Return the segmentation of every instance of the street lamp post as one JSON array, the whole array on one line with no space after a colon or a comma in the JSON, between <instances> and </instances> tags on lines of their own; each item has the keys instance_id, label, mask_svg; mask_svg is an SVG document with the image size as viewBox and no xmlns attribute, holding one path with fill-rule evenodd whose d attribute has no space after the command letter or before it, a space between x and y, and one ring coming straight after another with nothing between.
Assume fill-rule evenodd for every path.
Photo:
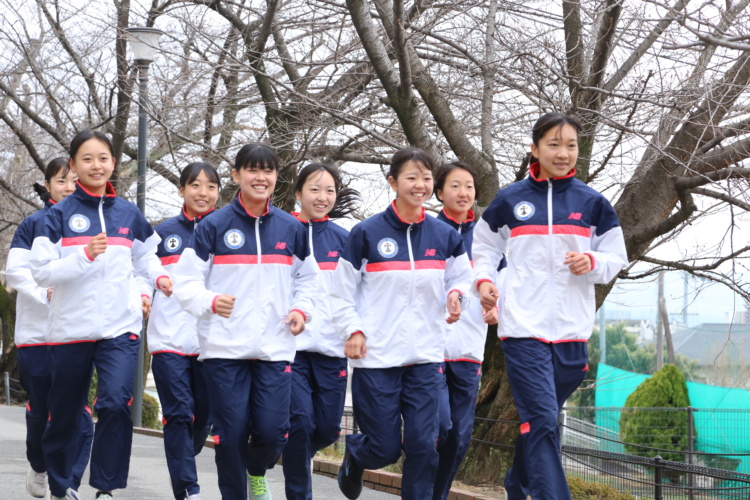
<instances>
[{"instance_id":1,"label":"street lamp post","mask_svg":"<svg viewBox=\"0 0 750 500\"><path fill-rule=\"evenodd\" d=\"M139 73L139 117L137 163L137 205L141 213L145 215L146 178L147 154L147 110L148 101L147 90L149 65L153 61L158 42L163 32L154 28L140 27L126 29L126 37L130 44ZM133 403L131 409L131 414L134 425L140 427L142 423L144 352L143 331L142 331L135 378Z\"/></svg>"}]
</instances>

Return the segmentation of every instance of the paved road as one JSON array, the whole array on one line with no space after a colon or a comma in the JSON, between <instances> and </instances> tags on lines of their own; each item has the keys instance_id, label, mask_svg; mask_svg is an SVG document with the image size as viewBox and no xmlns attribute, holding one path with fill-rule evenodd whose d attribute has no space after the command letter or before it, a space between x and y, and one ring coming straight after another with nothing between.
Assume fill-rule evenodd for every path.
<instances>
[{"instance_id":1,"label":"paved road","mask_svg":"<svg viewBox=\"0 0 750 500\"><path fill-rule=\"evenodd\" d=\"M144 500L157 499L166 500L173 499L170 487L162 440L158 438L134 434L128 489L115 491L115 499L133 499ZM25 437L24 408L0 406L0 500L31 500L25 489L25 476L28 466L25 456ZM203 500L220 500L220 494L218 490L216 468L214 462L214 450L206 447L197 458L198 473L200 478ZM316 499L329 500L337 500L345 498L339 491L335 480L317 475L313 475L313 491ZM281 467L276 467L267 473L274 500L284 500L284 481ZM396 496L364 488L361 500L394 500ZM84 500L94 499L95 492L88 484L88 470L79 493Z\"/></svg>"}]
</instances>

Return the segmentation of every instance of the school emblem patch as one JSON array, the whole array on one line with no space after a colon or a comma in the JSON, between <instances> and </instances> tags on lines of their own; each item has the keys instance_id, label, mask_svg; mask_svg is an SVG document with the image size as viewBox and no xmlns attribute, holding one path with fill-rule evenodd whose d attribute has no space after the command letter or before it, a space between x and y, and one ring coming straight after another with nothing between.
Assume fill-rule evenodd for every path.
<instances>
[{"instance_id":1,"label":"school emblem patch","mask_svg":"<svg viewBox=\"0 0 750 500\"><path fill-rule=\"evenodd\" d=\"M245 236L240 230L236 229L231 229L225 233L224 238L224 242L226 246L232 249L237 249L243 246L245 241Z\"/></svg>"},{"instance_id":2,"label":"school emblem patch","mask_svg":"<svg viewBox=\"0 0 750 500\"><path fill-rule=\"evenodd\" d=\"M398 250L398 244L391 238L383 238L378 242L377 247L379 253L382 257L387 258L392 258L397 254Z\"/></svg>"},{"instance_id":3,"label":"school emblem patch","mask_svg":"<svg viewBox=\"0 0 750 500\"><path fill-rule=\"evenodd\" d=\"M90 222L89 218L84 215L80 214L74 214L69 220L69 226L71 230L75 232L80 233L87 231L90 227Z\"/></svg>"},{"instance_id":4,"label":"school emblem patch","mask_svg":"<svg viewBox=\"0 0 750 500\"><path fill-rule=\"evenodd\" d=\"M171 252L175 252L180 248L182 244L182 238L178 235L175 234L168 236L165 240L164 246L166 251Z\"/></svg>"},{"instance_id":5,"label":"school emblem patch","mask_svg":"<svg viewBox=\"0 0 750 500\"><path fill-rule=\"evenodd\" d=\"M527 220L533 216L535 212L535 207L531 202L523 201L515 205L513 212L516 219L524 221Z\"/></svg>"}]
</instances>

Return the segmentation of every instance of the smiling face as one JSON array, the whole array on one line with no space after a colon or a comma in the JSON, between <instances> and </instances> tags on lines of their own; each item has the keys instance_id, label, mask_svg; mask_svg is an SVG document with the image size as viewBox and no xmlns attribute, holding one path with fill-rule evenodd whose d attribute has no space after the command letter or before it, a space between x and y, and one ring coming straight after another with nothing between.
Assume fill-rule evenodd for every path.
<instances>
[{"instance_id":1,"label":"smiling face","mask_svg":"<svg viewBox=\"0 0 750 500\"><path fill-rule=\"evenodd\" d=\"M186 185L179 188L179 195L184 198L186 214L192 218L207 212L213 208L218 200L219 192L219 187L216 183L211 181L205 171L201 170L197 177L191 182Z\"/></svg>"},{"instance_id":2,"label":"smiling face","mask_svg":"<svg viewBox=\"0 0 750 500\"><path fill-rule=\"evenodd\" d=\"M304 184L301 191L296 192L296 199L300 201L301 208L300 213L300 218L304 220L317 220L325 218L335 205L336 199L336 187L335 182L330 173L325 170L320 170L309 175Z\"/></svg>"},{"instance_id":3,"label":"smiling face","mask_svg":"<svg viewBox=\"0 0 750 500\"><path fill-rule=\"evenodd\" d=\"M274 190L278 174L276 170L266 165L260 167L252 164L252 166L244 167L239 170L235 169L232 170L232 176L234 181L239 184L243 203L247 205L256 205L265 204L272 194Z\"/></svg>"},{"instance_id":4,"label":"smiling face","mask_svg":"<svg viewBox=\"0 0 750 500\"><path fill-rule=\"evenodd\" d=\"M431 195L433 191L433 176L431 171L419 162L415 161L407 161L401 168L396 179L391 176L387 177L392 189L397 193L397 203L407 209L419 209Z\"/></svg>"},{"instance_id":5,"label":"smiling face","mask_svg":"<svg viewBox=\"0 0 750 500\"><path fill-rule=\"evenodd\" d=\"M73 172L78 176L78 180L84 188L93 193L99 195L104 195L106 191L106 186L114 170L115 162L108 145L97 138L91 138L82 143L76 152L75 157L70 159L70 166Z\"/></svg>"},{"instance_id":6,"label":"smiling face","mask_svg":"<svg viewBox=\"0 0 750 500\"><path fill-rule=\"evenodd\" d=\"M539 141L539 145L531 144L531 153L538 159L540 167L539 179L543 179L558 177L562 177L568 174L574 167L576 163L578 154L578 135L576 129L571 125L566 123L559 127L554 127L547 131Z\"/></svg>"},{"instance_id":7,"label":"smiling face","mask_svg":"<svg viewBox=\"0 0 750 500\"><path fill-rule=\"evenodd\" d=\"M475 198L475 188L473 175L463 168L455 168L446 176L443 189L437 189L437 195L443 202L446 213L455 219L464 218L473 205Z\"/></svg>"},{"instance_id":8,"label":"smiling face","mask_svg":"<svg viewBox=\"0 0 750 500\"><path fill-rule=\"evenodd\" d=\"M75 191L75 185L77 178L76 174L71 170L67 168L67 173L64 174L65 168L61 168L50 180L49 182L45 181L46 187L50 194L52 200L56 203L60 201L67 196L71 194Z\"/></svg>"}]
</instances>

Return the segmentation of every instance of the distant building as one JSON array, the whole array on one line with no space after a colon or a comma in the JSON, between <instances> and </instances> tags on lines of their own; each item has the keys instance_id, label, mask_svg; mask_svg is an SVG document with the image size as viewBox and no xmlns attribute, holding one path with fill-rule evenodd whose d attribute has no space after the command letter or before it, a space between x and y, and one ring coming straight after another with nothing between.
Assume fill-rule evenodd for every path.
<instances>
[{"instance_id":1,"label":"distant building","mask_svg":"<svg viewBox=\"0 0 750 500\"><path fill-rule=\"evenodd\" d=\"M750 323L707 323L689 328L681 328L673 333L673 340L676 354L681 354L696 361L698 365L699 382L728 387L738 387L750 389L750 368L746 365L750 357Z\"/></svg>"}]
</instances>

